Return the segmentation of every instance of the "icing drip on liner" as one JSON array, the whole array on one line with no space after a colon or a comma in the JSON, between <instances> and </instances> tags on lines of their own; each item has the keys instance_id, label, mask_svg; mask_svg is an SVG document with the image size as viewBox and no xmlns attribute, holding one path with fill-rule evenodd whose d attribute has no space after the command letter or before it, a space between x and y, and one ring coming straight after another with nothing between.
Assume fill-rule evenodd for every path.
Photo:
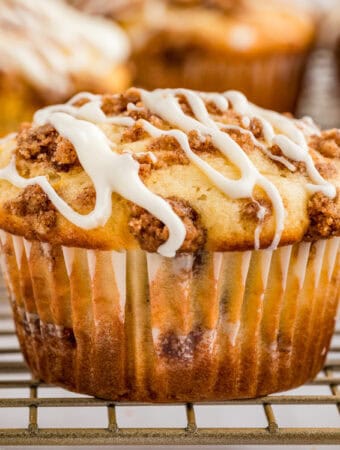
<instances>
[{"instance_id":1,"label":"icing drip on liner","mask_svg":"<svg viewBox=\"0 0 340 450\"><path fill-rule=\"evenodd\" d=\"M139 120L146 132L155 137L166 135L174 137L178 142L190 161L204 173L218 189L233 199L252 198L254 187L259 186L264 190L272 202L276 223L275 233L270 249L274 249L278 246L284 226L285 211L281 196L275 185L260 173L242 149L223 129L237 128L242 132L249 134L248 130L218 122L212 119L203 100L212 101L222 112L230 107L231 103L235 111L243 116L244 122L249 123L251 118L256 117L262 123L265 140L268 145L277 144L285 156L292 160L305 162L308 173L314 184L307 184L307 188L312 192L320 191L330 197L335 197L336 193L335 187L322 178L316 169L309 153L305 136L294 121L271 111L264 110L249 103L243 95L234 91L229 91L223 94L206 94L183 89L160 89L152 92L139 90L143 103L148 110L172 125L176 129L166 130L160 129L144 119ZM123 126L132 126L136 121L130 117L122 116L107 117L101 109L102 101L101 96L81 92L65 104L46 107L35 114L34 120L37 125L51 124L59 133L73 144L82 166L91 179L96 191L96 204L94 210L86 215L82 215L73 210L55 191L44 175L28 179L21 177L17 172L14 157L7 167L0 169L0 177L21 188L37 183L46 193L56 208L67 220L84 229L90 229L105 225L112 213L112 191L144 208L164 223L169 228L169 238L157 251L164 256L173 257L184 242L186 232L183 223L165 200L148 190L138 175L139 165L129 153L117 154L111 150L115 146L95 123L106 123ZM197 131L203 142L208 135L217 149L240 170L241 176L236 180L225 177L191 150L187 134L193 130ZM259 249L262 224L266 211L259 203L258 215L259 223L254 233L255 249ZM271 158L284 163L292 171L295 167L283 157L275 157L251 134L253 141ZM178 95L184 96L193 113L194 117L184 113L179 103ZM81 106L75 106L77 100L85 98L89 101ZM280 132L285 134L278 134L274 128Z\"/></svg>"}]
</instances>

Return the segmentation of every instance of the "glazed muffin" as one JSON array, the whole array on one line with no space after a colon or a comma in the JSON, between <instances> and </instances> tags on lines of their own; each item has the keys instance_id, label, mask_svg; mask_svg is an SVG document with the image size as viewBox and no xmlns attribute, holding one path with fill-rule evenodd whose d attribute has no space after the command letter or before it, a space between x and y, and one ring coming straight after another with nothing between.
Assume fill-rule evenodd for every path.
<instances>
[{"instance_id":1,"label":"glazed muffin","mask_svg":"<svg viewBox=\"0 0 340 450\"><path fill-rule=\"evenodd\" d=\"M88 13L105 16L124 23L129 22L138 18L138 16L144 12L144 9L148 0L79 0L69 0L69 2L78 8Z\"/></svg>"},{"instance_id":2,"label":"glazed muffin","mask_svg":"<svg viewBox=\"0 0 340 450\"><path fill-rule=\"evenodd\" d=\"M324 362L332 333L339 292L340 176L340 130L321 131L309 118L298 120L253 105L240 92L202 93L183 89L147 91L133 88L123 94L101 96L81 93L67 103L38 110L32 123L23 125L15 137L9 136L0 145L0 193L1 263L8 288L21 347L34 376L75 391L117 401L212 401L260 396L298 386L317 374Z\"/></svg>"},{"instance_id":3,"label":"glazed muffin","mask_svg":"<svg viewBox=\"0 0 340 450\"><path fill-rule=\"evenodd\" d=\"M250 0L227 1L215 0L170 0L151 2L144 15L127 29L131 37L133 50L132 58L135 68L135 85L149 89L175 87L183 87L205 91L215 91L219 92L229 89L237 89L243 92L253 101L264 107L282 111L293 111L295 106L308 54L314 39L314 22L310 15L284 3L280 3L267 0L254 1Z\"/></svg>"},{"instance_id":4,"label":"glazed muffin","mask_svg":"<svg viewBox=\"0 0 340 450\"><path fill-rule=\"evenodd\" d=\"M329 7L327 11L324 14L323 20L321 21L319 41L319 46L325 48L334 52L337 67L339 76L340 76L340 11L340 7L338 3L333 3L332 7Z\"/></svg>"},{"instance_id":5,"label":"glazed muffin","mask_svg":"<svg viewBox=\"0 0 340 450\"><path fill-rule=\"evenodd\" d=\"M126 89L130 81L129 70L126 63L129 53L129 44L125 33L116 25L103 19L90 17L57 0L46 1L42 0L3 0L0 4L0 100L1 104L0 135L15 130L22 121L31 120L35 110L40 107L57 102L63 102L80 90L89 90L100 93L119 91Z\"/></svg>"}]
</instances>

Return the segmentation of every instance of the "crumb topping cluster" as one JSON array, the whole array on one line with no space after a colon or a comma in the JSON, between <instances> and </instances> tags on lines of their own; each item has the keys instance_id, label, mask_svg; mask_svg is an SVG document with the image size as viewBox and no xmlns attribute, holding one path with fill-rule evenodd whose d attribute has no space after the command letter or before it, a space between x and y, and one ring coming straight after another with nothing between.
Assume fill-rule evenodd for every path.
<instances>
[{"instance_id":1,"label":"crumb topping cluster","mask_svg":"<svg viewBox=\"0 0 340 450\"><path fill-rule=\"evenodd\" d=\"M136 205L132 205L131 210L131 217L128 224L130 232L134 235L143 250L150 252L156 252L159 247L168 239L169 235L167 227L160 221L144 209ZM186 237L184 242L179 251L182 252L194 252L203 247L206 239L205 231L200 221L199 215L190 205L187 201L172 197L167 200L174 211L184 223L186 230Z\"/></svg>"}]
</instances>

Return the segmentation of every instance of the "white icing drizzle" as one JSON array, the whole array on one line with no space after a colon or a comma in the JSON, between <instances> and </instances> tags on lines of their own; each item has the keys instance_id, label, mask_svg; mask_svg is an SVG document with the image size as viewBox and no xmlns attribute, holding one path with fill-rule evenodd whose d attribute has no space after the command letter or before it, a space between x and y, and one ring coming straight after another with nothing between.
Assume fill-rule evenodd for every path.
<instances>
[{"instance_id":1,"label":"white icing drizzle","mask_svg":"<svg viewBox=\"0 0 340 450\"><path fill-rule=\"evenodd\" d=\"M249 131L244 129L243 128L236 125L225 125L221 123L220 126L223 130L237 130L240 132L249 136L254 144L260 148L269 158L275 161L279 162L285 166L291 171L294 172L296 169L294 165L286 158L282 156L278 156L273 154L267 149L265 145L261 143L258 139L256 139L252 132ZM249 121L250 123L250 118Z\"/></svg>"},{"instance_id":2,"label":"white icing drizzle","mask_svg":"<svg viewBox=\"0 0 340 450\"><path fill-rule=\"evenodd\" d=\"M90 74L105 73L112 70L112 65L126 60L129 53L129 44L125 33L116 25L106 20L79 12L61 0L2 0L0 10L0 63L2 70L19 72L37 87L65 93L73 89L72 75L86 71Z\"/></svg>"},{"instance_id":3,"label":"white icing drizzle","mask_svg":"<svg viewBox=\"0 0 340 450\"><path fill-rule=\"evenodd\" d=\"M284 207L279 193L275 186L259 172L241 148L230 136L219 129L217 123L212 120L200 95L190 90L180 89L170 90L166 89L149 92L142 90L141 94L143 102L148 109L179 129L165 131L157 128L145 120L141 121L145 129L150 135L155 137L165 135L173 136L178 141L189 160L201 169L213 183L217 187L228 196L234 199L247 198L251 197L256 184L263 188L274 205L276 220L276 231L271 248L276 248L279 242L284 225ZM241 171L241 177L237 180L228 179L217 171L191 150L187 133L195 129L203 136L210 136L214 145ZM183 111L176 97L179 93L185 96L196 118L186 115ZM260 246L259 240L254 244L257 250Z\"/></svg>"},{"instance_id":4,"label":"white icing drizzle","mask_svg":"<svg viewBox=\"0 0 340 450\"><path fill-rule=\"evenodd\" d=\"M170 236L168 240L158 248L158 252L164 256L174 257L176 251L182 244L185 238L185 228L182 222L167 202L147 189L138 175L139 165L129 154L117 154L112 152L106 135L95 125L87 121L76 119L70 115L62 112L53 112L46 118L46 122L42 121L43 116L39 115L39 124L49 123L53 125L60 135L70 140L76 149L79 160L82 166L91 179L97 194L95 208L91 213L84 215L77 213L57 194L45 176L39 176L28 179L21 177L16 170L14 158L6 168L0 170L0 177L21 188L37 183L46 193L58 211L71 222L83 229L90 229L105 225L112 212L112 199L111 195L113 191L118 193L123 197L143 207L168 226ZM92 152L96 148L96 155Z\"/></svg>"},{"instance_id":5,"label":"white icing drizzle","mask_svg":"<svg viewBox=\"0 0 340 450\"><path fill-rule=\"evenodd\" d=\"M232 103L235 111L244 116L251 118L255 117L262 123L265 139L268 145L278 145L285 156L293 161L304 162L306 166L307 172L314 184L307 184L307 188L313 193L318 191L323 193L330 198L336 197L336 190L335 186L328 182L319 174L309 153L306 138L301 129L297 126L296 121L288 118L281 114L258 107L249 102L244 95L239 92L233 91L229 91L224 94L228 100ZM309 122L309 129L312 127Z\"/></svg>"},{"instance_id":6,"label":"white icing drizzle","mask_svg":"<svg viewBox=\"0 0 340 450\"><path fill-rule=\"evenodd\" d=\"M151 112L172 125L173 129L167 130L158 128L145 119L139 120L146 132L153 137L170 136L176 139L190 161L200 169L210 180L214 186L232 199L252 198L255 186L261 187L272 202L276 225L275 233L270 249L275 249L279 244L284 226L285 212L283 202L278 190L270 180L261 174L240 146L223 129L237 129L249 135L255 144L261 148L267 156L284 164L290 170L295 170L294 165L287 159L304 162L313 184L307 182L306 187L311 192L320 191L330 197L334 197L336 193L335 187L322 178L316 169L309 153L305 136L295 121L274 112L262 109L248 102L243 95L235 91L229 91L223 94L200 93L184 89L159 89L151 92L139 90L144 105ZM173 257L181 246L185 238L185 228L182 222L165 200L150 191L138 177L139 165L133 158L128 148L121 154L114 152L115 144L111 142L98 125L105 123L129 127L136 123L133 118L125 116L107 117L101 109L102 101L101 96L85 93L79 93L66 104L47 107L37 112L34 119L37 125L51 124L59 133L73 144L81 164L93 183L96 193L96 206L87 216L77 213L57 194L44 175L28 179L21 177L16 169L14 157L7 167L0 169L0 177L21 188L37 183L46 193L59 212L75 225L84 229L90 229L105 225L112 213L111 193L114 192L144 208L164 223L169 228L169 238L157 251L164 256ZM208 135L215 147L240 171L240 179L230 179L223 175L192 151L187 134L194 129L203 141ZM258 141L249 130L217 122L209 113L204 101L213 102L219 110L224 111L232 105L235 111L243 116L243 122L249 125L250 119L255 117L261 121L267 146ZM258 203L258 223L254 235L254 247L258 250L261 246L261 232L266 209ZM179 102L179 95L184 96L193 113L193 117L183 111ZM275 144L279 146L284 156L280 157L271 154L267 147ZM84 98L89 101L79 107L75 105L77 101Z\"/></svg>"}]
</instances>

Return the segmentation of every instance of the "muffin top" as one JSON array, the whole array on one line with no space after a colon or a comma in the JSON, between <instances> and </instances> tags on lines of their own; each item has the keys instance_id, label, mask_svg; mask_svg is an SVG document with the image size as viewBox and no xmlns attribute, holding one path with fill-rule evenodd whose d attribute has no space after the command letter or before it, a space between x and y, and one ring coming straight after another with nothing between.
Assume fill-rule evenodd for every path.
<instances>
[{"instance_id":1,"label":"muffin top","mask_svg":"<svg viewBox=\"0 0 340 450\"><path fill-rule=\"evenodd\" d=\"M228 11L245 0L117 0L69 0L70 3L85 11L96 14L100 14L110 16L116 18L121 18L129 14L137 12L141 12L142 8L147 7L150 5L154 6L157 3L169 4L186 7L192 7L201 6L210 8L211 7L217 8L226 11Z\"/></svg>"},{"instance_id":2,"label":"muffin top","mask_svg":"<svg viewBox=\"0 0 340 450\"><path fill-rule=\"evenodd\" d=\"M118 26L103 19L91 17L77 11L60 0L1 0L0 5L0 72L20 77L28 82L40 91L44 91L49 95L66 98L75 92L76 77L87 77L92 76L97 77L99 73L107 74L111 72L113 67L127 59L129 51L128 40L124 33Z\"/></svg>"},{"instance_id":3,"label":"muffin top","mask_svg":"<svg viewBox=\"0 0 340 450\"><path fill-rule=\"evenodd\" d=\"M136 15L142 12L145 5L148 0L69 0L69 2L78 8L89 13L94 14L102 15L113 18L117 20L123 20L130 19Z\"/></svg>"},{"instance_id":4,"label":"muffin top","mask_svg":"<svg viewBox=\"0 0 340 450\"><path fill-rule=\"evenodd\" d=\"M154 1L150 0L142 18L127 29L132 37L133 46L138 49L149 41L151 50L156 52L158 47L164 45L169 41L169 45L182 47L186 45L190 48L201 47L215 51L227 51L236 55L263 54L274 51L285 51L292 53L304 50L313 42L315 31L314 21L309 14L294 6L290 3L271 0L173 0Z\"/></svg>"},{"instance_id":5,"label":"muffin top","mask_svg":"<svg viewBox=\"0 0 340 450\"><path fill-rule=\"evenodd\" d=\"M272 248L305 240L326 239L340 234L339 170L340 166L340 130L321 131L310 118L297 119L260 108L251 103L240 92L203 93L182 89L161 89L153 91L132 88L122 94L100 96L87 93L79 94L65 104L47 107L35 113L34 122L23 124L18 133L2 140L0 146L0 228L31 240L37 239L54 244L108 250L134 249L139 248L171 257L178 252L193 252L204 248L213 251L236 251L264 248Z\"/></svg>"}]
</instances>

